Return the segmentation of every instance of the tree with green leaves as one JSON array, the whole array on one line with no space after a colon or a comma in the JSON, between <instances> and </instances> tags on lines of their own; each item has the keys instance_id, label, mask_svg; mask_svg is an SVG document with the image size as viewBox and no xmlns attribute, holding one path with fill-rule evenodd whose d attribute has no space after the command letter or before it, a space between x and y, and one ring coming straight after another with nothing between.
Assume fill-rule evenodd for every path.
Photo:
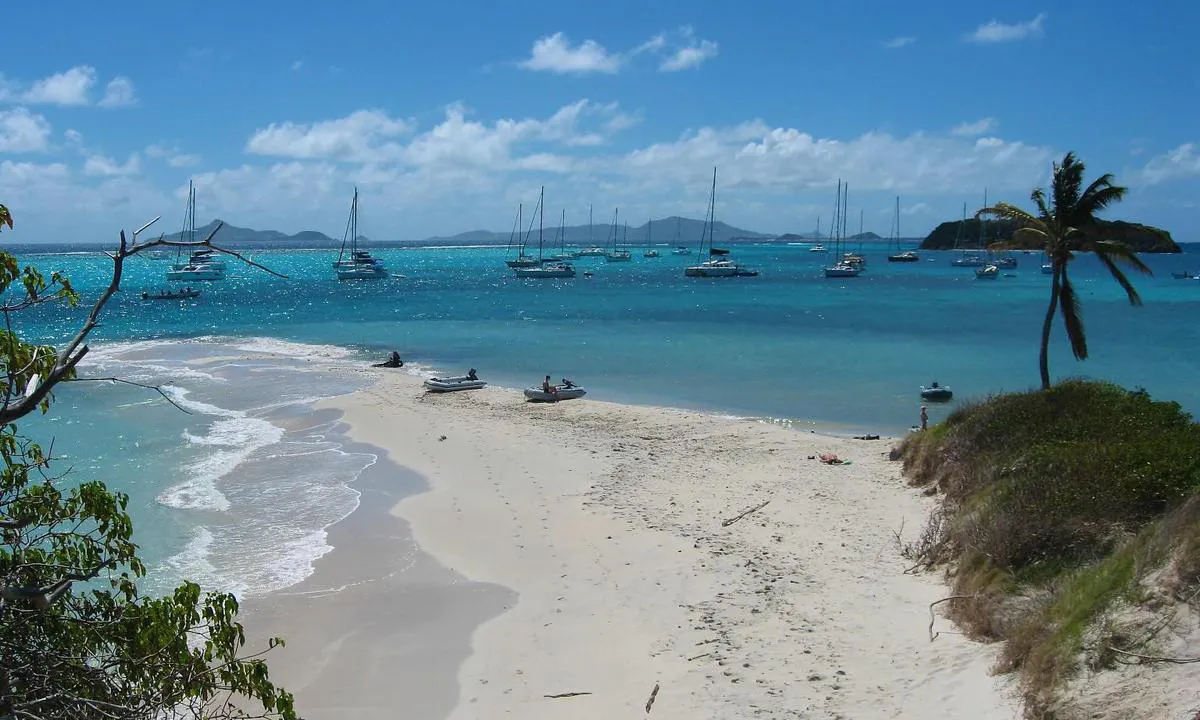
<instances>
[{"instance_id":1,"label":"tree with green leaves","mask_svg":"<svg viewBox=\"0 0 1200 720\"><path fill-rule=\"evenodd\" d=\"M0 364L0 538L0 718L98 718L108 720L145 720L182 717L197 718L296 717L292 695L271 682L262 654L243 655L246 639L237 618L238 604L233 595L203 591L188 581L164 597L141 596L135 582L144 575L124 494L111 491L100 481L69 482L52 454L19 433L15 422L34 412L49 413L56 385L90 379L78 376L77 367L89 350L85 342L109 299L119 288L125 259L154 246L203 246L242 257L210 244L215 230L201 242L163 240L128 244L123 231L113 259L113 276L76 335L62 348L28 343L13 330L13 320L24 310L47 303L77 304L80 298L67 279L56 273L47 278L32 267L21 268L14 256L0 250ZM0 227L14 225L9 210L0 204ZM263 653L283 642L272 637Z\"/></svg>"},{"instance_id":2,"label":"tree with green leaves","mask_svg":"<svg viewBox=\"0 0 1200 720\"><path fill-rule=\"evenodd\" d=\"M996 249L1026 247L1033 242L1041 246L1052 268L1050 301L1043 321L1039 360L1042 388L1049 389L1051 383L1048 363L1049 341L1056 311L1060 311L1074 357L1082 361L1089 356L1079 299L1069 275L1069 264L1078 252L1093 252L1124 291L1133 306L1141 305L1141 299L1119 264L1124 264L1148 275L1152 272L1127 246L1119 242L1090 239L1085 231L1097 221L1096 215L1125 196L1127 188L1115 185L1113 174L1105 174L1084 187L1085 164L1069 151L1060 163L1054 163L1049 200L1044 188L1036 188L1031 195L1036 214L1007 203L999 203L980 210L976 216L989 216L1015 222L1018 227L1010 242L993 244Z\"/></svg>"}]
</instances>

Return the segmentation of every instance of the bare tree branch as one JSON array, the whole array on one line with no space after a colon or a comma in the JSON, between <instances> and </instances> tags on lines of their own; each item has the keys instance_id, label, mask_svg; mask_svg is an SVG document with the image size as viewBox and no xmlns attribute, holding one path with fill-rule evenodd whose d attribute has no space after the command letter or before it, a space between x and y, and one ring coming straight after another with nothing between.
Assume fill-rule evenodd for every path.
<instances>
[{"instance_id":1,"label":"bare tree branch","mask_svg":"<svg viewBox=\"0 0 1200 720\"><path fill-rule=\"evenodd\" d=\"M75 377L64 382L100 382L104 381L123 384L156 391L165 400L185 414L192 414L190 411L180 405L162 390L161 386L141 383L120 378L114 377L91 377L83 378Z\"/></svg>"},{"instance_id":2,"label":"bare tree branch","mask_svg":"<svg viewBox=\"0 0 1200 720\"><path fill-rule=\"evenodd\" d=\"M166 240L161 237L157 240L129 246L124 231L120 231L120 241L117 251L109 256L113 261L113 271L111 281L93 305L84 324L76 334L58 354L54 367L33 391L0 408L0 425L8 424L32 412L50 393L54 386L71 377L76 367L90 349L83 342L97 326L100 313L114 294L119 290L126 259L150 248L159 246L180 247L204 247L236 258L249 265L281 278L288 277L245 257L239 253L212 244L212 239L224 224L220 223L201 241L187 242Z\"/></svg>"}]
</instances>

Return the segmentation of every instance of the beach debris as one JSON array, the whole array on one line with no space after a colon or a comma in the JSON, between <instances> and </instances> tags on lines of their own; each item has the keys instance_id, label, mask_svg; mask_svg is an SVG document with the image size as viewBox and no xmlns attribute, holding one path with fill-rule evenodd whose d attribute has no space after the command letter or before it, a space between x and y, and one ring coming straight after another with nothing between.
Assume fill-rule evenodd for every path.
<instances>
[{"instance_id":1,"label":"beach debris","mask_svg":"<svg viewBox=\"0 0 1200 720\"><path fill-rule=\"evenodd\" d=\"M712 651L691 657L687 658L689 662L704 658L713 655Z\"/></svg>"},{"instance_id":2,"label":"beach debris","mask_svg":"<svg viewBox=\"0 0 1200 720\"><path fill-rule=\"evenodd\" d=\"M659 683L656 683L651 692L647 701L645 705L645 712L649 714L654 703L657 695L660 689Z\"/></svg>"},{"instance_id":3,"label":"beach debris","mask_svg":"<svg viewBox=\"0 0 1200 720\"><path fill-rule=\"evenodd\" d=\"M592 695L593 693L589 691L572 691L574 692L569 692L549 694L545 694L543 698L553 699L568 698L588 695Z\"/></svg>"},{"instance_id":4,"label":"beach debris","mask_svg":"<svg viewBox=\"0 0 1200 720\"><path fill-rule=\"evenodd\" d=\"M879 440L880 436L877 434L868 434L866 435L856 436L852 439L863 440Z\"/></svg>"},{"instance_id":5,"label":"beach debris","mask_svg":"<svg viewBox=\"0 0 1200 720\"><path fill-rule=\"evenodd\" d=\"M953 595L935 601L929 604L930 621L928 629L931 643L940 633L934 633L934 625L936 617L934 611L934 607L941 603L961 599L974 599L976 595Z\"/></svg>"},{"instance_id":6,"label":"beach debris","mask_svg":"<svg viewBox=\"0 0 1200 720\"><path fill-rule=\"evenodd\" d=\"M731 518L721 521L721 527L727 527L737 522L745 517L758 511L765 507L770 502L770 498L757 505L750 508Z\"/></svg>"},{"instance_id":7,"label":"beach debris","mask_svg":"<svg viewBox=\"0 0 1200 720\"><path fill-rule=\"evenodd\" d=\"M445 441L447 438L447 436L443 434L437 439L440 441Z\"/></svg>"}]
</instances>

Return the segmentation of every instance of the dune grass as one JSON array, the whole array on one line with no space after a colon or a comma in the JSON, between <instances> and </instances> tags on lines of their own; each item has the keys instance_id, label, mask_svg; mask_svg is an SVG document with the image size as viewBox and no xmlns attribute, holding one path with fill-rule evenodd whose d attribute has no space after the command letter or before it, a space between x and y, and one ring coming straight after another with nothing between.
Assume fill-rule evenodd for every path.
<instances>
[{"instance_id":1,"label":"dune grass","mask_svg":"<svg viewBox=\"0 0 1200 720\"><path fill-rule=\"evenodd\" d=\"M915 561L928 567L943 566L950 570L955 594L970 597L950 603L949 614L975 636L1006 641L998 669L1019 672L1030 716L1046 716L1058 688L1078 670L1089 630L1094 635L1105 612L1114 602L1141 603L1148 591L1144 580L1154 570L1168 592L1180 598L1200 586L1200 427L1176 403L1155 401L1143 391L1129 391L1111 384L1071 379L1044 391L998 396L959 409L940 425L909 437L898 450L911 483L939 494L941 501L919 541L909 548ZM1092 664L1111 656L1102 640L1090 649Z\"/></svg>"}]
</instances>

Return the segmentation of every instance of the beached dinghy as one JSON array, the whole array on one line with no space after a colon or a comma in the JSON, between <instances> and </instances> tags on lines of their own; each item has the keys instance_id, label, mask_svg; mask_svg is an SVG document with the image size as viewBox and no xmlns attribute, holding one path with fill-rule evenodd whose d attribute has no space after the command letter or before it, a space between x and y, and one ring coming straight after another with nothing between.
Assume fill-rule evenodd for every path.
<instances>
[{"instance_id":1,"label":"beached dinghy","mask_svg":"<svg viewBox=\"0 0 1200 720\"><path fill-rule=\"evenodd\" d=\"M577 399L586 395L586 390L582 387L575 385L555 385L553 392L547 392L540 387L529 387L524 390L524 394L527 400L535 402L554 402L562 400Z\"/></svg>"},{"instance_id":2,"label":"beached dinghy","mask_svg":"<svg viewBox=\"0 0 1200 720\"><path fill-rule=\"evenodd\" d=\"M472 373L468 375L452 377L426 379L423 384L427 391L434 392L450 392L462 390L479 389L484 387L488 384Z\"/></svg>"}]
</instances>

